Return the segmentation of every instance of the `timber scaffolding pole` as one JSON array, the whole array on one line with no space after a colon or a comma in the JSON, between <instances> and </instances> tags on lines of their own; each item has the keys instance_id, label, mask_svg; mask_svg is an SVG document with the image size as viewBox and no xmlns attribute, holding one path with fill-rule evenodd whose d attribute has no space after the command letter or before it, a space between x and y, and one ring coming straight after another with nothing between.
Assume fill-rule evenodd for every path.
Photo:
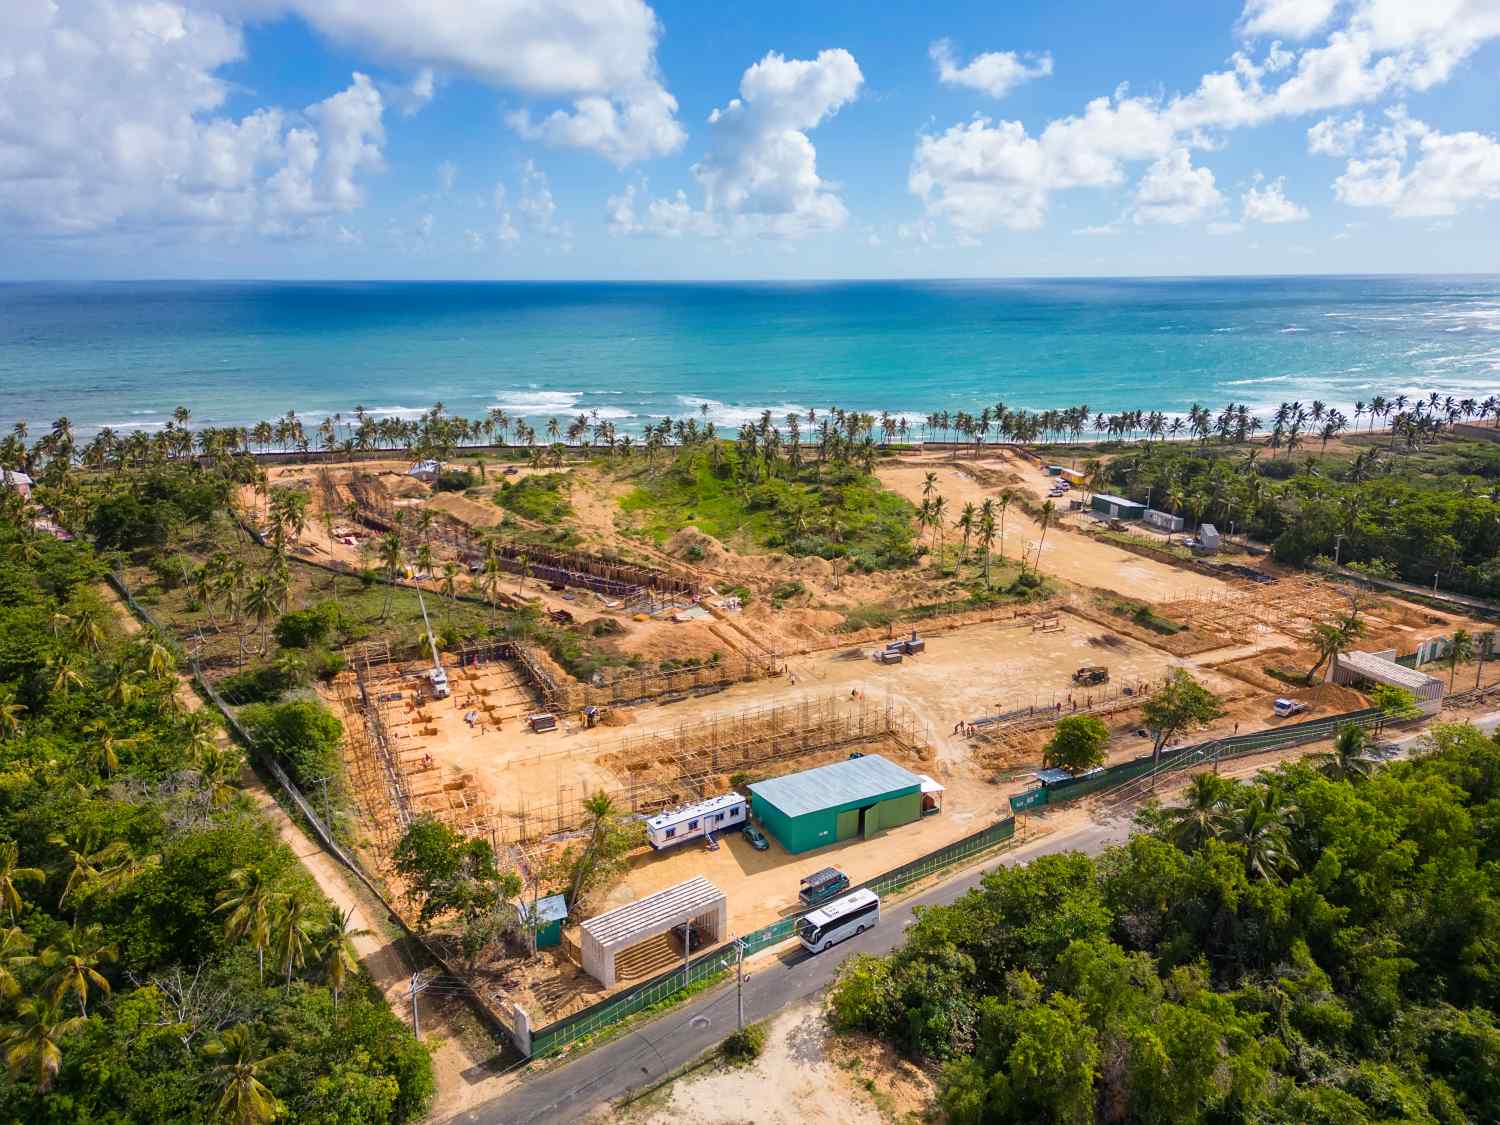
<instances>
[{"instance_id":1,"label":"timber scaffolding pole","mask_svg":"<svg viewBox=\"0 0 1500 1125\"><path fill-rule=\"evenodd\" d=\"M726 774L750 771L808 755L827 753L860 745L889 743L920 759L930 753L927 727L908 710L893 704L829 697L751 709L625 739L590 750L587 757L631 781L615 787L562 785L554 802L523 804L495 813L504 841L522 845L581 830L589 820L581 802L592 793L603 790L631 814L644 815L710 796L724 788ZM527 763L576 758L579 751L564 751L526 759Z\"/></svg>"},{"instance_id":2,"label":"timber scaffolding pole","mask_svg":"<svg viewBox=\"0 0 1500 1125\"><path fill-rule=\"evenodd\" d=\"M360 709L376 759L384 775L389 802L399 828L403 833L413 819L411 799L406 786L404 772L394 750L380 714L377 681L391 678L388 674L372 679L370 664L362 663L355 666L356 681L359 691Z\"/></svg>"}]
</instances>

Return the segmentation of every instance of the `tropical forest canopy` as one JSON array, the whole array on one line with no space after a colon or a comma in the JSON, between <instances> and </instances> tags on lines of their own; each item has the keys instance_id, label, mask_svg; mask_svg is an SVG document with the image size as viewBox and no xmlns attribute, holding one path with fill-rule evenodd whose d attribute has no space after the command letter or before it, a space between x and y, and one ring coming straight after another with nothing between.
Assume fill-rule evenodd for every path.
<instances>
[{"instance_id":1,"label":"tropical forest canopy","mask_svg":"<svg viewBox=\"0 0 1500 1125\"><path fill-rule=\"evenodd\" d=\"M988 873L981 887L952 905L924 910L897 952L849 962L831 998L837 1025L872 1032L912 1057L941 1065L940 1101L955 1123L1039 1122L1480 1123L1500 1118L1500 744L1470 726L1438 728L1432 753L1376 771L1349 747L1239 784L1208 774L1194 779L1185 806L1142 814L1142 832L1096 859L1072 852Z\"/></svg>"}]
</instances>

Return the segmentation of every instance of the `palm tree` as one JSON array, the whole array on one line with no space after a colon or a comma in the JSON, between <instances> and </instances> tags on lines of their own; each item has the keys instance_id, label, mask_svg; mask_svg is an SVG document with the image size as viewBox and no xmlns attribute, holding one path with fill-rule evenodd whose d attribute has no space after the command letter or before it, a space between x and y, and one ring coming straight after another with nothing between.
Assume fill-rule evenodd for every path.
<instances>
[{"instance_id":1,"label":"palm tree","mask_svg":"<svg viewBox=\"0 0 1500 1125\"><path fill-rule=\"evenodd\" d=\"M15 997L20 992L20 986L14 975L14 968L34 963L36 958L30 954L31 946L31 937L14 925L0 931L0 997L7 999Z\"/></svg>"},{"instance_id":2,"label":"palm tree","mask_svg":"<svg viewBox=\"0 0 1500 1125\"><path fill-rule=\"evenodd\" d=\"M232 940L249 939L257 951L260 976L263 983L264 969L264 951L270 940L270 920L272 907L279 896L272 889L269 881L259 867L237 869L231 872L230 879L233 886L220 893L217 912L228 912L225 924L225 934Z\"/></svg>"},{"instance_id":3,"label":"palm tree","mask_svg":"<svg viewBox=\"0 0 1500 1125\"><path fill-rule=\"evenodd\" d=\"M392 530L381 538L379 548L379 560L386 570L387 584L381 616L382 621L388 617L394 586L402 564L403 552L400 534Z\"/></svg>"},{"instance_id":4,"label":"palm tree","mask_svg":"<svg viewBox=\"0 0 1500 1125\"><path fill-rule=\"evenodd\" d=\"M1007 509L1014 500L1016 495L1013 489L1007 488L999 492L998 503L1000 517L999 524L999 554L1003 561L1005 557L1004 523Z\"/></svg>"},{"instance_id":5,"label":"palm tree","mask_svg":"<svg viewBox=\"0 0 1500 1125\"><path fill-rule=\"evenodd\" d=\"M0 697L0 732L6 737L13 737L19 734L22 723L22 716L28 708L16 701L13 689L7 689Z\"/></svg>"},{"instance_id":6,"label":"palm tree","mask_svg":"<svg viewBox=\"0 0 1500 1125\"><path fill-rule=\"evenodd\" d=\"M1495 633L1491 631L1479 635L1475 646L1477 661L1475 688L1479 688L1481 683L1483 669L1485 662L1494 656L1495 642Z\"/></svg>"},{"instance_id":7,"label":"palm tree","mask_svg":"<svg viewBox=\"0 0 1500 1125\"><path fill-rule=\"evenodd\" d=\"M981 506L978 527L978 541L983 554L983 567L986 590L991 588L991 555L996 539L996 528L993 501L987 497Z\"/></svg>"},{"instance_id":8,"label":"palm tree","mask_svg":"<svg viewBox=\"0 0 1500 1125\"><path fill-rule=\"evenodd\" d=\"M1458 664L1471 660L1474 656L1474 641L1472 636L1467 630L1460 628L1451 637L1444 658L1450 669L1450 679L1449 690L1451 693Z\"/></svg>"},{"instance_id":9,"label":"palm tree","mask_svg":"<svg viewBox=\"0 0 1500 1125\"><path fill-rule=\"evenodd\" d=\"M288 895L282 909L275 919L272 940L284 978L285 985L289 988L293 971L303 966L312 943L308 931L310 902L303 891L297 890Z\"/></svg>"},{"instance_id":10,"label":"palm tree","mask_svg":"<svg viewBox=\"0 0 1500 1125\"><path fill-rule=\"evenodd\" d=\"M349 975L358 971L358 960L353 944L354 939L370 935L370 930L353 927L353 911L335 907L334 912L322 935L321 954L325 960L325 975L333 996L335 1014L340 996Z\"/></svg>"},{"instance_id":11,"label":"palm tree","mask_svg":"<svg viewBox=\"0 0 1500 1125\"><path fill-rule=\"evenodd\" d=\"M238 1025L225 1031L203 1047L205 1054L224 1060L215 1066L214 1071L221 1085L213 1111L217 1119L237 1125L261 1125L279 1116L281 1105L259 1078L265 1068L276 1056L260 1057L250 1027Z\"/></svg>"},{"instance_id":12,"label":"palm tree","mask_svg":"<svg viewBox=\"0 0 1500 1125\"><path fill-rule=\"evenodd\" d=\"M1295 858L1291 855L1289 824L1294 811L1282 799L1278 790L1273 785L1265 785L1251 792L1246 801L1235 813L1228 825L1228 839L1243 846L1245 850L1245 870L1247 878L1262 878L1272 882L1279 881L1281 868L1295 868Z\"/></svg>"},{"instance_id":13,"label":"palm tree","mask_svg":"<svg viewBox=\"0 0 1500 1125\"><path fill-rule=\"evenodd\" d=\"M1186 803L1170 808L1164 814L1169 825L1167 836L1172 843L1184 851L1194 850L1207 840L1218 836L1225 829L1230 797L1234 787L1232 783L1212 773L1201 773L1193 776L1186 791Z\"/></svg>"},{"instance_id":14,"label":"palm tree","mask_svg":"<svg viewBox=\"0 0 1500 1125\"><path fill-rule=\"evenodd\" d=\"M19 849L16 841L0 841L0 900L6 905L13 926L17 915L23 910L24 903L17 885L30 882L39 884L44 882L45 875L41 868L20 866Z\"/></svg>"},{"instance_id":15,"label":"palm tree","mask_svg":"<svg viewBox=\"0 0 1500 1125\"><path fill-rule=\"evenodd\" d=\"M263 656L268 650L268 634L270 621L277 615L277 599L271 580L263 575L252 583L246 596L245 608L260 630L262 639L260 652Z\"/></svg>"},{"instance_id":16,"label":"palm tree","mask_svg":"<svg viewBox=\"0 0 1500 1125\"><path fill-rule=\"evenodd\" d=\"M49 836L49 842L65 850L70 864L69 873L58 902L59 908L79 892L97 882L107 882L125 869L129 861L129 850L124 842L117 840L99 847L100 836L97 830L89 830L83 835L72 839L60 833Z\"/></svg>"},{"instance_id":17,"label":"palm tree","mask_svg":"<svg viewBox=\"0 0 1500 1125\"><path fill-rule=\"evenodd\" d=\"M41 997L32 997L20 1001L16 1009L16 1020L0 1030L0 1046L4 1051L7 1067L13 1078L28 1073L40 1093L47 1093L61 1065L62 1057L60 1043L68 1036L82 1028L86 1021L81 1017L64 1018L57 1003Z\"/></svg>"},{"instance_id":18,"label":"palm tree","mask_svg":"<svg viewBox=\"0 0 1500 1125\"><path fill-rule=\"evenodd\" d=\"M937 533L939 553L938 566L941 571L944 559L945 525L944 519L947 511L947 500L940 494L931 499L931 515L932 523Z\"/></svg>"},{"instance_id":19,"label":"palm tree","mask_svg":"<svg viewBox=\"0 0 1500 1125\"><path fill-rule=\"evenodd\" d=\"M583 801L583 807L590 819L590 833L588 842L574 872L574 877L567 899L570 908L576 902L578 894L591 866L593 857L603 837L609 820L615 811L613 800L607 793L601 790Z\"/></svg>"},{"instance_id":20,"label":"palm tree","mask_svg":"<svg viewBox=\"0 0 1500 1125\"><path fill-rule=\"evenodd\" d=\"M112 992L109 982L99 971L99 966L116 958L116 947L106 942L101 926L91 925L81 930L76 924L64 936L60 944L43 952L40 959L43 965L55 968L42 987L59 1006L70 992L77 997L81 1017L87 1017L86 1004L91 986L108 995Z\"/></svg>"},{"instance_id":21,"label":"palm tree","mask_svg":"<svg viewBox=\"0 0 1500 1125\"><path fill-rule=\"evenodd\" d=\"M1047 531L1054 520L1056 512L1056 504L1049 499L1042 504L1039 522L1041 533L1038 543L1035 572L1040 574L1040 561Z\"/></svg>"},{"instance_id":22,"label":"palm tree","mask_svg":"<svg viewBox=\"0 0 1500 1125\"><path fill-rule=\"evenodd\" d=\"M1365 730L1354 723L1345 723L1338 729L1331 751L1308 756L1308 760L1326 777L1339 781L1355 781L1368 776L1373 768L1373 763L1365 754L1370 741Z\"/></svg>"}]
</instances>

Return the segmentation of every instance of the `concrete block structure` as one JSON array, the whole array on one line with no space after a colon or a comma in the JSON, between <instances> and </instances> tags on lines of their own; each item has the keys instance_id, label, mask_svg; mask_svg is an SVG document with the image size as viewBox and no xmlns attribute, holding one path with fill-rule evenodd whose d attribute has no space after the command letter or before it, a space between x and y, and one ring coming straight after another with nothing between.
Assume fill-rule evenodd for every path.
<instances>
[{"instance_id":1,"label":"concrete block structure","mask_svg":"<svg viewBox=\"0 0 1500 1125\"><path fill-rule=\"evenodd\" d=\"M727 902L724 893L703 877L699 876L586 920L581 926L581 953L583 969L607 988L616 984L616 959L634 947L670 933L675 927L690 924L709 933L711 945L723 940L727 933Z\"/></svg>"},{"instance_id":2,"label":"concrete block structure","mask_svg":"<svg viewBox=\"0 0 1500 1125\"><path fill-rule=\"evenodd\" d=\"M921 818L923 778L877 755L865 755L750 785L752 811L771 835L790 853L796 854L856 837L869 838L882 829L910 823Z\"/></svg>"}]
</instances>

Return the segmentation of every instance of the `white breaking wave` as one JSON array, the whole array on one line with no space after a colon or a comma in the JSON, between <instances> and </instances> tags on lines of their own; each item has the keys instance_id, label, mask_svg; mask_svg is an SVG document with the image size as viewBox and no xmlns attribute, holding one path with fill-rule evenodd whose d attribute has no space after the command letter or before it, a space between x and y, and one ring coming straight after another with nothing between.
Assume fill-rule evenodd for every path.
<instances>
[{"instance_id":1,"label":"white breaking wave","mask_svg":"<svg viewBox=\"0 0 1500 1125\"><path fill-rule=\"evenodd\" d=\"M583 392L562 390L530 390L526 391L506 389L496 393L494 406L510 412L530 416L569 413L575 410L577 403Z\"/></svg>"}]
</instances>

